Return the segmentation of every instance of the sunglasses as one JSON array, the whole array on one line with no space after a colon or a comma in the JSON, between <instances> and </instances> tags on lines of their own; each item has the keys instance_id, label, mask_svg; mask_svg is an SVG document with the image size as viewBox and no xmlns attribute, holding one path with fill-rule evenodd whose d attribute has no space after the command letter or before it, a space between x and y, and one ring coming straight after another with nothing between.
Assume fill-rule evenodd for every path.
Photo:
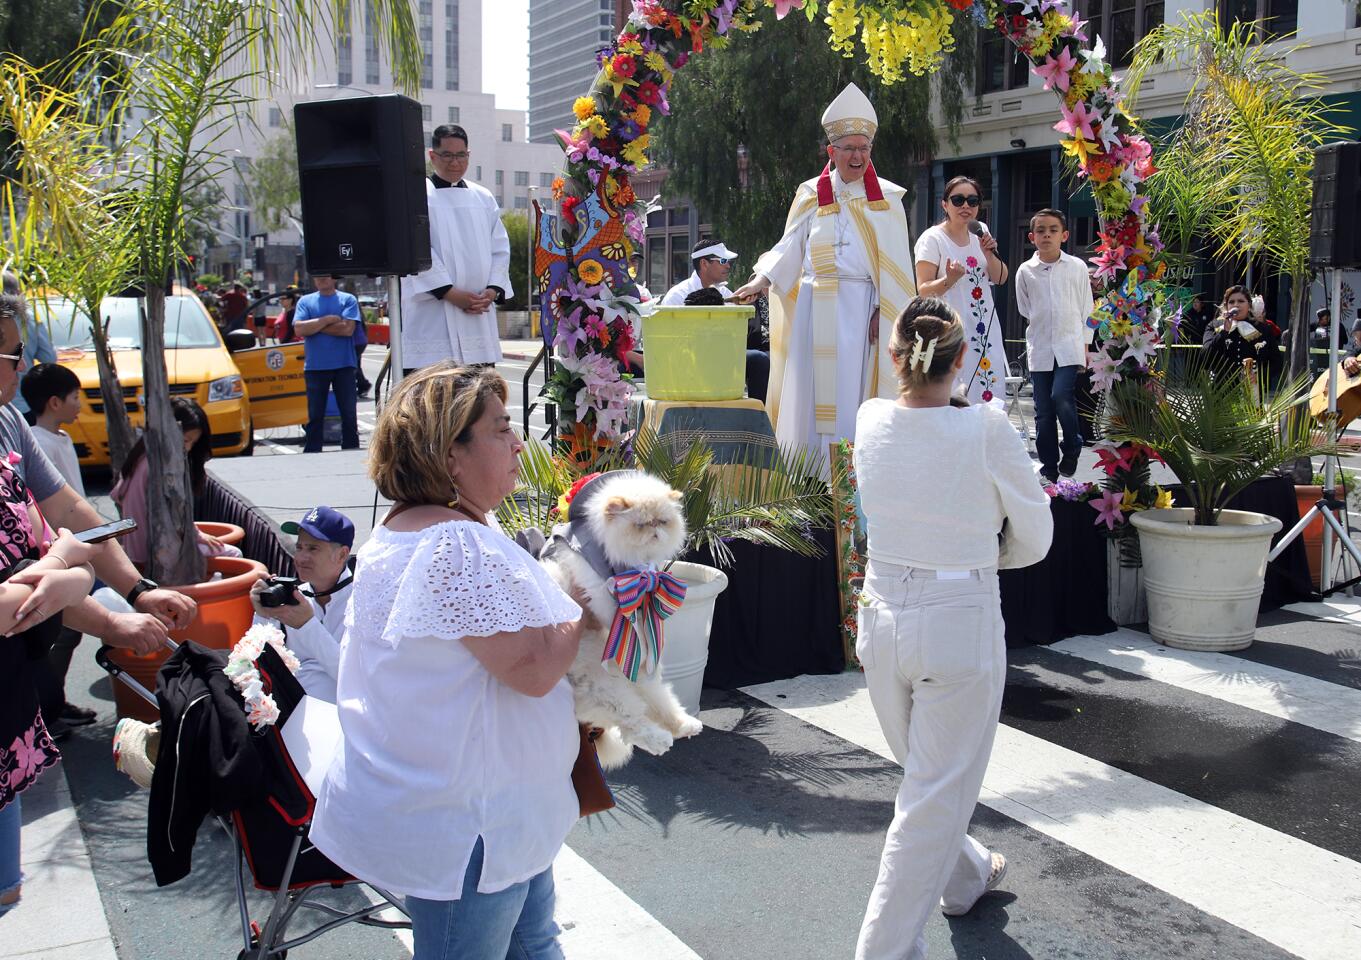
<instances>
[{"instance_id":1,"label":"sunglasses","mask_svg":"<svg viewBox=\"0 0 1361 960\"><path fill-rule=\"evenodd\" d=\"M721 265L727 265L733 262L733 258L726 258L714 256L703 257L704 260L717 263Z\"/></svg>"},{"instance_id":2,"label":"sunglasses","mask_svg":"<svg viewBox=\"0 0 1361 960\"><path fill-rule=\"evenodd\" d=\"M979 196L975 195L963 195L957 194L949 197L948 201L957 208L962 207L966 204L972 208L976 208L980 206L981 200Z\"/></svg>"},{"instance_id":3,"label":"sunglasses","mask_svg":"<svg viewBox=\"0 0 1361 960\"><path fill-rule=\"evenodd\" d=\"M16 372L23 360L24 344L20 342L17 348L17 354L0 354L0 359L11 361Z\"/></svg>"}]
</instances>

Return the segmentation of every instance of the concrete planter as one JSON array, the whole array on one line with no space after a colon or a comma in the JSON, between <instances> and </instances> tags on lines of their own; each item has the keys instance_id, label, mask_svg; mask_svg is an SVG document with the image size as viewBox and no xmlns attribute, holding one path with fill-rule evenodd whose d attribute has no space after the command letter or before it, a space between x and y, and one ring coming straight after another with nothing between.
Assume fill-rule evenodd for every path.
<instances>
[{"instance_id":1,"label":"concrete planter","mask_svg":"<svg viewBox=\"0 0 1361 960\"><path fill-rule=\"evenodd\" d=\"M1150 631L1156 641L1181 649L1208 651L1229 651L1247 648L1253 639L1271 539L1282 527L1280 520L1258 513L1223 510L1217 526L1197 526L1191 522L1195 513L1190 507L1138 512L1131 518L1140 538Z\"/></svg>"},{"instance_id":2,"label":"concrete planter","mask_svg":"<svg viewBox=\"0 0 1361 960\"><path fill-rule=\"evenodd\" d=\"M686 584L687 590L684 602L678 611L665 621L665 643L661 659L662 678L670 684L685 710L693 716L698 716L704 671L707 664L709 641L716 599L728 584L727 575L717 568L678 560L668 571Z\"/></svg>"}]
</instances>

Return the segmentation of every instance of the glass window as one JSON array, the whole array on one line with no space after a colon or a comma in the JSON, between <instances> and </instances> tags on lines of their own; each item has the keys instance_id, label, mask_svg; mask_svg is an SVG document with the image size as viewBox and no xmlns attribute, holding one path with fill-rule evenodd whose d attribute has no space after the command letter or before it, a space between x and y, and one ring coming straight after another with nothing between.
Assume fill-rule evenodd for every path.
<instances>
[{"instance_id":1,"label":"glass window","mask_svg":"<svg viewBox=\"0 0 1361 960\"><path fill-rule=\"evenodd\" d=\"M668 214L668 218L670 225L675 226L688 224L690 220L690 211L688 206L677 206L669 209Z\"/></svg>"},{"instance_id":2,"label":"glass window","mask_svg":"<svg viewBox=\"0 0 1361 960\"><path fill-rule=\"evenodd\" d=\"M511 142L513 139L513 124L503 124L501 128L501 140L504 142Z\"/></svg>"},{"instance_id":3,"label":"glass window","mask_svg":"<svg viewBox=\"0 0 1361 960\"><path fill-rule=\"evenodd\" d=\"M519 187L528 186L529 182L529 171L515 171L514 180L515 186Z\"/></svg>"},{"instance_id":4,"label":"glass window","mask_svg":"<svg viewBox=\"0 0 1361 960\"><path fill-rule=\"evenodd\" d=\"M1083 0L1078 7L1079 13L1092 24L1088 32L1101 36L1105 40L1110 63L1119 66L1127 66L1132 60L1134 48L1141 38L1163 23L1165 7L1163 0Z\"/></svg>"},{"instance_id":5,"label":"glass window","mask_svg":"<svg viewBox=\"0 0 1361 960\"><path fill-rule=\"evenodd\" d=\"M283 119L282 110L276 106L269 109L269 126L277 128L283 126Z\"/></svg>"},{"instance_id":6,"label":"glass window","mask_svg":"<svg viewBox=\"0 0 1361 960\"><path fill-rule=\"evenodd\" d=\"M978 94L1022 88L1028 85L1029 63L1009 41L993 31L980 32L978 43L978 64L975 89Z\"/></svg>"},{"instance_id":7,"label":"glass window","mask_svg":"<svg viewBox=\"0 0 1361 960\"><path fill-rule=\"evenodd\" d=\"M166 349L220 347L221 342L211 319L195 296L169 296L166 301ZM89 318L66 299L48 298L37 307L39 318L47 323L54 347L58 349L92 349ZM113 350L140 349L142 344L139 303L136 298L117 297L105 299L102 306L103 318L108 321L108 340Z\"/></svg>"},{"instance_id":8,"label":"glass window","mask_svg":"<svg viewBox=\"0 0 1361 960\"><path fill-rule=\"evenodd\" d=\"M504 184L504 171L500 170L495 171L494 184L499 187Z\"/></svg>"},{"instance_id":9,"label":"glass window","mask_svg":"<svg viewBox=\"0 0 1361 960\"><path fill-rule=\"evenodd\" d=\"M432 121L432 106L428 104L422 104L422 117L424 121Z\"/></svg>"},{"instance_id":10,"label":"glass window","mask_svg":"<svg viewBox=\"0 0 1361 960\"><path fill-rule=\"evenodd\" d=\"M1294 34L1298 26L1298 0L1219 0L1220 23L1256 23L1258 39L1268 41Z\"/></svg>"},{"instance_id":11,"label":"glass window","mask_svg":"<svg viewBox=\"0 0 1361 960\"><path fill-rule=\"evenodd\" d=\"M646 262L647 270L647 285L653 293L654 298L660 299L668 287L666 280L666 237L648 237Z\"/></svg>"},{"instance_id":12,"label":"glass window","mask_svg":"<svg viewBox=\"0 0 1361 960\"><path fill-rule=\"evenodd\" d=\"M688 277L693 270L690 258L690 249L688 234L675 234L670 237L671 245L671 274L669 283L663 285L667 288Z\"/></svg>"},{"instance_id":13,"label":"glass window","mask_svg":"<svg viewBox=\"0 0 1361 960\"><path fill-rule=\"evenodd\" d=\"M460 108L457 106L448 106L448 122L452 124L456 124L460 123Z\"/></svg>"},{"instance_id":14,"label":"glass window","mask_svg":"<svg viewBox=\"0 0 1361 960\"><path fill-rule=\"evenodd\" d=\"M554 175L552 172L544 172L540 174L539 186L547 188L552 186Z\"/></svg>"},{"instance_id":15,"label":"glass window","mask_svg":"<svg viewBox=\"0 0 1361 960\"><path fill-rule=\"evenodd\" d=\"M514 208L518 210L524 210L528 209L528 198L524 196L516 196L514 199Z\"/></svg>"}]
</instances>

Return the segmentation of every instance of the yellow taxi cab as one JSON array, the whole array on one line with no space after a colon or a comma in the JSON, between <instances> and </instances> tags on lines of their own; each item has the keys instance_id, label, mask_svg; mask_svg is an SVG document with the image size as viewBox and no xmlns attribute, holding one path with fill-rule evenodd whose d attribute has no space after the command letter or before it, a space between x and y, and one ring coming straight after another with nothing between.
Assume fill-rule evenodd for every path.
<instances>
[{"instance_id":1,"label":"yellow taxi cab","mask_svg":"<svg viewBox=\"0 0 1361 960\"><path fill-rule=\"evenodd\" d=\"M165 355L171 396L186 396L196 400L208 415L214 456L252 453L255 429L303 424L307 419L302 343L257 347L253 335L248 336L249 348L231 350L198 297L178 292L166 298ZM45 296L32 303L34 318L47 327L60 363L75 372L81 381L81 412L75 423L64 426L72 438L82 467L109 463L105 412L88 316L62 297ZM101 310L128 414L135 428L144 424L140 300L130 297L107 297ZM236 335L245 331L231 331L227 339L237 344ZM243 337L238 344L245 348L248 339Z\"/></svg>"}]
</instances>

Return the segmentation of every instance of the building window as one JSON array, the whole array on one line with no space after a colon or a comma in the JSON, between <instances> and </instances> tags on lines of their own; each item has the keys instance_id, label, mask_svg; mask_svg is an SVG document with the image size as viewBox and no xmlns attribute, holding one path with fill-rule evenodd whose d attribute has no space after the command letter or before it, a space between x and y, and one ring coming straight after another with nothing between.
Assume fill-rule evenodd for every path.
<instances>
[{"instance_id":1,"label":"building window","mask_svg":"<svg viewBox=\"0 0 1361 960\"><path fill-rule=\"evenodd\" d=\"M495 171L494 180L495 185L499 188L503 186L504 182L504 171L500 170Z\"/></svg>"},{"instance_id":2,"label":"building window","mask_svg":"<svg viewBox=\"0 0 1361 960\"><path fill-rule=\"evenodd\" d=\"M450 106L448 109L448 122L451 124L456 124L460 123L460 108L457 106Z\"/></svg>"},{"instance_id":3,"label":"building window","mask_svg":"<svg viewBox=\"0 0 1361 960\"><path fill-rule=\"evenodd\" d=\"M1267 42L1294 34L1298 26L1298 0L1219 0L1218 7L1219 16L1221 24L1236 23L1256 23L1257 40Z\"/></svg>"},{"instance_id":4,"label":"building window","mask_svg":"<svg viewBox=\"0 0 1361 960\"><path fill-rule=\"evenodd\" d=\"M428 122L432 121L432 106L428 104L422 104L422 120Z\"/></svg>"},{"instance_id":5,"label":"building window","mask_svg":"<svg viewBox=\"0 0 1361 960\"><path fill-rule=\"evenodd\" d=\"M529 182L529 171L515 171L514 178L514 182L515 186L520 187L528 186Z\"/></svg>"},{"instance_id":6,"label":"building window","mask_svg":"<svg viewBox=\"0 0 1361 960\"><path fill-rule=\"evenodd\" d=\"M978 38L978 64L976 82L976 94L981 94L1027 87L1029 75L1029 62L1015 46L995 31L980 31Z\"/></svg>"},{"instance_id":7,"label":"building window","mask_svg":"<svg viewBox=\"0 0 1361 960\"><path fill-rule=\"evenodd\" d=\"M513 139L513 124L502 124L501 131L501 140L504 142L511 142Z\"/></svg>"},{"instance_id":8,"label":"building window","mask_svg":"<svg viewBox=\"0 0 1361 960\"><path fill-rule=\"evenodd\" d=\"M378 27L373 0L366 0L365 17L365 38L364 43L365 65L365 83L372 85L377 85L381 83L378 38Z\"/></svg>"},{"instance_id":9,"label":"building window","mask_svg":"<svg viewBox=\"0 0 1361 960\"><path fill-rule=\"evenodd\" d=\"M270 127L277 128L283 126L283 117L282 110L277 107L269 107L269 118L268 122Z\"/></svg>"},{"instance_id":10,"label":"building window","mask_svg":"<svg viewBox=\"0 0 1361 960\"><path fill-rule=\"evenodd\" d=\"M459 13L457 0L446 0L445 7L445 90L459 90L458 74L459 62Z\"/></svg>"},{"instance_id":11,"label":"building window","mask_svg":"<svg viewBox=\"0 0 1361 960\"><path fill-rule=\"evenodd\" d=\"M539 186L546 188L551 187L554 179L554 174L551 172L544 172L540 174Z\"/></svg>"},{"instance_id":12,"label":"building window","mask_svg":"<svg viewBox=\"0 0 1361 960\"><path fill-rule=\"evenodd\" d=\"M476 168L475 178L478 182L482 182L482 168L479 164Z\"/></svg>"},{"instance_id":13,"label":"building window","mask_svg":"<svg viewBox=\"0 0 1361 960\"><path fill-rule=\"evenodd\" d=\"M424 90L433 88L434 59L433 54L433 0L420 0L418 11L418 30L422 54L422 67L421 86Z\"/></svg>"},{"instance_id":14,"label":"building window","mask_svg":"<svg viewBox=\"0 0 1361 960\"><path fill-rule=\"evenodd\" d=\"M1134 48L1140 39L1163 23L1165 6L1164 0L1083 0L1078 9L1081 15L1090 22L1089 35L1100 35L1105 41L1108 52L1108 61L1115 66L1128 66L1132 59Z\"/></svg>"},{"instance_id":15,"label":"building window","mask_svg":"<svg viewBox=\"0 0 1361 960\"><path fill-rule=\"evenodd\" d=\"M514 208L518 210L527 210L529 205L527 196L516 196L514 199Z\"/></svg>"}]
</instances>

